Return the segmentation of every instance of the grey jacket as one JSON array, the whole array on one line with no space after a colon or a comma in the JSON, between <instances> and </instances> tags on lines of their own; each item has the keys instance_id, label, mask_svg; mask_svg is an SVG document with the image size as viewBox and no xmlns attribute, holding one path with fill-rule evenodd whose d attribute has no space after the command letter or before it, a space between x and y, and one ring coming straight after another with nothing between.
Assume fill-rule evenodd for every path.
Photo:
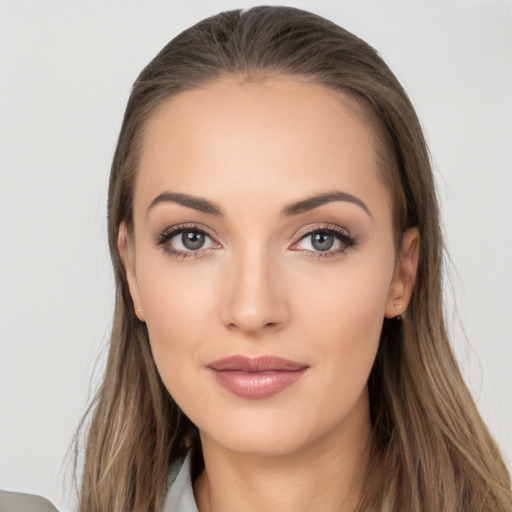
<instances>
[{"instance_id":1,"label":"grey jacket","mask_svg":"<svg viewBox=\"0 0 512 512\"><path fill-rule=\"evenodd\" d=\"M27 494L11 492L0 490L0 512L58 512L56 508L46 499L38 496Z\"/></svg>"},{"instance_id":2,"label":"grey jacket","mask_svg":"<svg viewBox=\"0 0 512 512\"><path fill-rule=\"evenodd\" d=\"M197 508L194 500L193 489L190 474L190 452L183 460L175 461L171 466L168 481L168 490L164 506L164 512L197 512ZM56 508L46 499L38 496L28 494L9 492L0 490L0 512L58 512Z\"/></svg>"}]
</instances>

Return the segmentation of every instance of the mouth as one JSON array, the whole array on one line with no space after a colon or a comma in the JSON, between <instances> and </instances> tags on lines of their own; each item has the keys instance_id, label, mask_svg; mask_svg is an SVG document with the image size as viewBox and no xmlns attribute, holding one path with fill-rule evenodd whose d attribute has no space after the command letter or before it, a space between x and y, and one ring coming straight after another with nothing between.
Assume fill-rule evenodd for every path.
<instances>
[{"instance_id":1,"label":"mouth","mask_svg":"<svg viewBox=\"0 0 512 512\"><path fill-rule=\"evenodd\" d=\"M218 384L238 397L249 399L261 399L270 397L277 394L296 383L303 377L309 367L305 364L273 356L263 356L255 358L250 358L243 356L237 355L215 361L206 366L209 370Z\"/></svg>"}]
</instances>

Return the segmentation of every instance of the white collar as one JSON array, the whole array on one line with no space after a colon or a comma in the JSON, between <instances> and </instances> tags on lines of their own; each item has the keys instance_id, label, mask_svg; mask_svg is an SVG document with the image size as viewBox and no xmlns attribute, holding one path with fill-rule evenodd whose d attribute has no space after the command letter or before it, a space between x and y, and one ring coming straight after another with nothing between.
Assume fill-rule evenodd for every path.
<instances>
[{"instance_id":1,"label":"white collar","mask_svg":"<svg viewBox=\"0 0 512 512\"><path fill-rule=\"evenodd\" d=\"M168 482L168 489L163 509L163 512L198 512L194 497L190 472L191 456L191 451L190 449L185 458L175 461L171 464Z\"/></svg>"}]
</instances>

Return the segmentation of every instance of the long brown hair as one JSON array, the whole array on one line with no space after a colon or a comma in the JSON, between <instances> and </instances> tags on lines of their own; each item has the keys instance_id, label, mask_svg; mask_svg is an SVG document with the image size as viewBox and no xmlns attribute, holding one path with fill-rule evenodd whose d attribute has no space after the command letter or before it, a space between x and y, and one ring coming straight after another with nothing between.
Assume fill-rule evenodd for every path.
<instances>
[{"instance_id":1,"label":"long brown hair","mask_svg":"<svg viewBox=\"0 0 512 512\"><path fill-rule=\"evenodd\" d=\"M80 496L81 512L128 511L158 511L162 508L169 464L192 445L198 447L197 428L184 416L163 385L152 358L146 326L136 318L117 244L120 223L132 227L132 201L140 145L146 121L166 98L215 80L241 73L248 79L279 74L297 75L335 90L354 100L363 119L372 127L383 180L392 195L396 246L406 228L419 227L421 240L418 275L411 303L402 322L384 320L379 351L368 383L374 441L359 511L488 512L511 512L510 477L497 447L478 413L451 351L443 317L442 276L444 251L436 196L428 151L415 111L399 82L374 49L344 29L316 15L289 7L259 7L220 13L193 26L168 43L137 78L130 95L112 165L108 199L109 241L116 281L116 302L109 354L103 382L91 407Z\"/></svg>"}]
</instances>

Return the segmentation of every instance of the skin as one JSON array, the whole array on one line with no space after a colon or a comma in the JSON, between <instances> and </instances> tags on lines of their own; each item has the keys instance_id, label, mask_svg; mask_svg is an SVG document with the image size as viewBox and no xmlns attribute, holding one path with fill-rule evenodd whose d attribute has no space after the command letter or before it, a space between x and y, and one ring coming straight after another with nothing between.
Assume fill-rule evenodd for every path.
<instances>
[{"instance_id":1,"label":"skin","mask_svg":"<svg viewBox=\"0 0 512 512\"><path fill-rule=\"evenodd\" d=\"M346 98L323 87L283 76L254 83L233 78L211 83L197 90L180 93L164 102L148 122L144 136L134 196L134 229L131 235L121 226L118 245L126 263L129 285L136 313L147 325L155 362L167 389L200 431L206 468L193 485L199 511L342 511L354 510L360 493L360 480L371 435L367 381L377 350L383 319L404 312L410 298L416 272L419 236L415 227L404 234L402 248L394 248L389 195L379 176L370 129L360 120ZM274 355L309 365L300 381L270 398L256 400L237 397L217 384L206 364L237 353L247 356ZM209 233L205 246L183 258L167 253L166 248L187 250L176 236L162 245L157 242L170 227L186 223ZM368 209L349 201L335 200L290 217L280 213L288 204L328 191L342 191L359 199ZM169 201L151 203L163 192L182 193L204 198L218 205L224 215L217 216ZM318 251L305 230L335 228L356 240L353 247L336 240L331 251Z\"/></svg>"}]
</instances>

